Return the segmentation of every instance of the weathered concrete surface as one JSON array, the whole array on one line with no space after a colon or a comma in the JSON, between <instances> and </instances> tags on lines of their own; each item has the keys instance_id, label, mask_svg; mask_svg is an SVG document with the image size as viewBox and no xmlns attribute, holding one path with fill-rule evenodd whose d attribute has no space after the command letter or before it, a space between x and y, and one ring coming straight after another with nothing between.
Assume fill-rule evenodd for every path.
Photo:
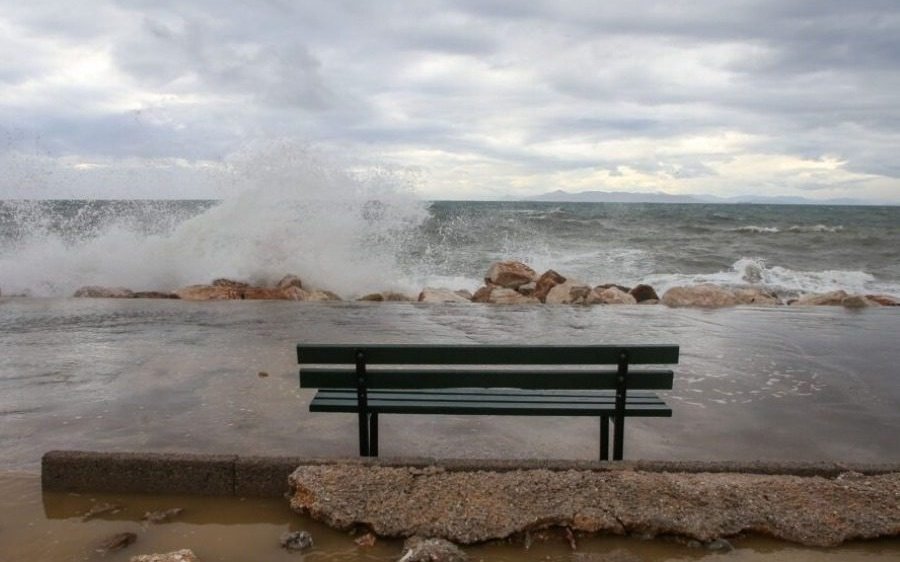
<instances>
[{"instance_id":1,"label":"weathered concrete surface","mask_svg":"<svg viewBox=\"0 0 900 562\"><path fill-rule=\"evenodd\" d=\"M439 537L466 544L507 537L519 532L554 526L566 526L578 531L620 534L675 535L706 542L744 532L758 533L810 546L834 546L850 539L900 535L900 472L875 475L847 472L835 478L730 473L675 473L620 470L606 472L583 470L448 471L440 467L395 467L352 465L300 466L291 476L292 508L341 529L364 523L379 535Z\"/></svg>"}]
</instances>

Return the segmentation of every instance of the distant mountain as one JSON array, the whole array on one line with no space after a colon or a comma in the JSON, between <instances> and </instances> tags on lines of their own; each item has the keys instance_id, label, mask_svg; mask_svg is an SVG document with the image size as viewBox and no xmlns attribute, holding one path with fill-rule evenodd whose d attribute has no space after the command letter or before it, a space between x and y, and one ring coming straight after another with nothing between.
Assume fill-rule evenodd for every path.
<instances>
[{"instance_id":1,"label":"distant mountain","mask_svg":"<svg viewBox=\"0 0 900 562\"><path fill-rule=\"evenodd\" d=\"M786 205L890 205L892 203L846 198L818 200L795 196L746 196L724 197L692 194L675 195L662 192L644 193L639 192L603 191L593 191L571 192L556 190L524 199L529 201L568 202L644 203L709 203L732 204L763 204Z\"/></svg>"}]
</instances>

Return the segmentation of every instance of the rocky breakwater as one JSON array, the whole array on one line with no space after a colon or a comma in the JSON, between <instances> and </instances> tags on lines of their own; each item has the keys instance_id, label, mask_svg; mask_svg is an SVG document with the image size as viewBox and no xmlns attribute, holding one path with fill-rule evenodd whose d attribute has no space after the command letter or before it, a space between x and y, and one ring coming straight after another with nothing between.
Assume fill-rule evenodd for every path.
<instances>
[{"instance_id":1,"label":"rocky breakwater","mask_svg":"<svg viewBox=\"0 0 900 562\"><path fill-rule=\"evenodd\" d=\"M484 278L484 284L472 294L468 291L439 287L426 287L415 296L389 291L366 294L356 300L367 302L479 303L501 305L527 305L536 304L559 305L647 305L662 304L671 307L721 308L741 305L764 306L790 305L799 306L839 306L854 308L900 305L900 299L888 295L866 294L850 294L842 290L825 293L807 294L787 298L765 287L749 282L741 287L706 284L670 287L660 297L654 287L643 283L631 286L607 282L596 284L568 277L551 269L540 274L525 263L514 261L501 261L491 264ZM217 279L210 284L192 285L169 292L154 291L134 292L127 288L88 286L75 291L74 297L113 298L176 298L195 301L224 300L249 300L338 301L342 298L330 291L306 288L297 275L287 275L274 285L258 285L227 279Z\"/></svg>"},{"instance_id":2,"label":"rocky breakwater","mask_svg":"<svg viewBox=\"0 0 900 562\"><path fill-rule=\"evenodd\" d=\"M292 509L342 530L365 524L377 535L392 537L425 536L466 544L506 538L525 532L562 526L577 532L643 536L674 536L706 543L748 532L811 546L830 547L851 539L867 539L900 535L900 473L869 475L847 472L835 477L725 473L686 473L533 469L498 472L483 470L446 470L439 466L424 468L351 464L300 466L290 477Z\"/></svg>"}]
</instances>

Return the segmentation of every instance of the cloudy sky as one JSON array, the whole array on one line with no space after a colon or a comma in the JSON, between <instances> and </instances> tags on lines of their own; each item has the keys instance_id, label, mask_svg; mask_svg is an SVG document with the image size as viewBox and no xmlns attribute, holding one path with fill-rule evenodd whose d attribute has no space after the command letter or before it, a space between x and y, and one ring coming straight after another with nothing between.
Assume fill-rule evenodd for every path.
<instances>
[{"instance_id":1,"label":"cloudy sky","mask_svg":"<svg viewBox=\"0 0 900 562\"><path fill-rule=\"evenodd\" d=\"M289 158L297 150L361 173L383 169L409 180L423 198L472 199L531 195L553 190L616 190L679 193L790 195L900 201L900 3L895 0L651 1L341 1L85 0L81 2L0 0L0 197L216 197L237 164Z\"/></svg>"}]
</instances>

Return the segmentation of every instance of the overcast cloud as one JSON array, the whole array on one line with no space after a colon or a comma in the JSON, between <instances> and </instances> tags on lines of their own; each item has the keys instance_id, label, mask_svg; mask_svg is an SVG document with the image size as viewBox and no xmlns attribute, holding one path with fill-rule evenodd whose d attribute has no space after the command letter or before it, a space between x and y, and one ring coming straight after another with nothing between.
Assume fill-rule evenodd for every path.
<instances>
[{"instance_id":1,"label":"overcast cloud","mask_svg":"<svg viewBox=\"0 0 900 562\"><path fill-rule=\"evenodd\" d=\"M554 189L652 191L679 193L790 195L900 201L900 4L894 0L733 1L527 2L484 0L414 2L260 1L254 2L119 0L0 2L0 197L208 197L222 194L223 173L249 148L287 142L301 145L357 170L380 168L412 171L421 197L458 199L533 195Z\"/></svg>"}]
</instances>

